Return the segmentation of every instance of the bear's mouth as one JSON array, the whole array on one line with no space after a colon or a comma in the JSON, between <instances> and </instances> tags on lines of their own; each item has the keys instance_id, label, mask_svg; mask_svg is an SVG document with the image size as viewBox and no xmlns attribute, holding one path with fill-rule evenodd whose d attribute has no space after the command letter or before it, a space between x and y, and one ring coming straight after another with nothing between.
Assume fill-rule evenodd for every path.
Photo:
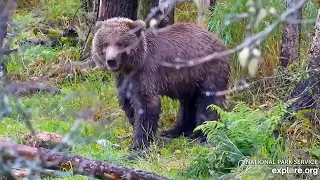
<instances>
[{"instance_id":1,"label":"bear's mouth","mask_svg":"<svg viewBox=\"0 0 320 180\"><path fill-rule=\"evenodd\" d=\"M120 70L120 66L119 65L117 66L112 66L114 67L106 66L106 67L108 71L114 72L118 72Z\"/></svg>"},{"instance_id":2,"label":"bear's mouth","mask_svg":"<svg viewBox=\"0 0 320 180\"><path fill-rule=\"evenodd\" d=\"M111 60L107 60L106 64L107 62L107 67L109 71L113 71L114 72L119 70L120 69L120 65L119 64L116 60L112 59Z\"/></svg>"},{"instance_id":3,"label":"bear's mouth","mask_svg":"<svg viewBox=\"0 0 320 180\"><path fill-rule=\"evenodd\" d=\"M116 72L119 71L120 68L118 67L111 67L107 66L107 69L112 72Z\"/></svg>"}]
</instances>

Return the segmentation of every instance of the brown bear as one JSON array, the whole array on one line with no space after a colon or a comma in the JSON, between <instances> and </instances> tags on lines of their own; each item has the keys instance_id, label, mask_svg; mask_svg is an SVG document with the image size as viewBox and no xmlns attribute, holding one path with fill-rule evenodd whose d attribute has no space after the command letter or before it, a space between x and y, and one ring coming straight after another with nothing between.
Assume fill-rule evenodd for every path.
<instances>
[{"instance_id":1,"label":"brown bear","mask_svg":"<svg viewBox=\"0 0 320 180\"><path fill-rule=\"evenodd\" d=\"M177 23L166 27L154 32L146 30L146 25L144 21L140 20L134 21L130 19L121 17L116 17L103 21L97 22L96 26L97 30L94 35L92 47L92 53L93 59L97 66L106 70L114 73L116 77L116 85L118 89L118 96L120 105L134 128L134 137L130 149L135 150L148 146L158 128L158 122L161 109L160 96L166 96L179 101L180 105L177 118L173 127L166 131L161 132L163 136L172 137L177 137L186 133L192 133L195 127L202 124L205 121L218 120L219 116L216 111L206 108L213 103L223 109L226 95L215 96L214 92L226 90L228 87L230 71L230 56L216 58L204 63L189 67L178 68L163 66L160 62L166 62L173 63L177 57L184 60L190 60L207 56L216 52L228 50L221 40L212 33L192 23ZM193 138L198 138L202 143L206 141L204 134L198 131L191 134Z\"/></svg>"}]
</instances>

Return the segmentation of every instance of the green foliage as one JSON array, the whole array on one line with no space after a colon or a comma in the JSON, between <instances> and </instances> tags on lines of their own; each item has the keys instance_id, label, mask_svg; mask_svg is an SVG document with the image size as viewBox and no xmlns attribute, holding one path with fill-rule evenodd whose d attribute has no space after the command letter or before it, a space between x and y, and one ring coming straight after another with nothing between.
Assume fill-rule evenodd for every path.
<instances>
[{"instance_id":1,"label":"green foliage","mask_svg":"<svg viewBox=\"0 0 320 180\"><path fill-rule=\"evenodd\" d=\"M187 177L190 179L196 179L198 178L205 179L209 176L214 174L214 170L218 168L217 167L221 166L221 163L217 164L217 160L219 157L214 153L212 153L212 150L208 148L201 151L198 151L198 154L195 159L193 159L189 167L183 172L182 171L182 175ZM214 150L218 150L220 149L216 149Z\"/></svg>"},{"instance_id":2,"label":"green foliage","mask_svg":"<svg viewBox=\"0 0 320 180\"><path fill-rule=\"evenodd\" d=\"M236 23L228 24L230 25L226 26L225 17L226 14L235 13L239 13L244 12L245 8L246 1L244 0L240 1L236 0L232 0L230 1L218 2L213 12L210 17L210 20L208 26L209 30L218 34L225 42L228 46L231 46L235 44L240 42L244 36L244 32L245 22L241 23L241 27L239 27L240 24ZM235 36L236 34L239 35L241 34L241 36ZM237 31L236 33L235 31L235 26ZM234 8L229 8L232 7Z\"/></svg>"},{"instance_id":3,"label":"green foliage","mask_svg":"<svg viewBox=\"0 0 320 180\"><path fill-rule=\"evenodd\" d=\"M318 146L317 146L312 149L311 150L311 154L317 158L318 159L320 159L320 145Z\"/></svg>"},{"instance_id":4,"label":"green foliage","mask_svg":"<svg viewBox=\"0 0 320 180\"><path fill-rule=\"evenodd\" d=\"M51 47L37 46L32 46L32 47L25 48L27 49L23 52L24 54L24 60L27 62L29 62L35 59L42 59L49 62L55 60L57 57L58 50Z\"/></svg>"},{"instance_id":5,"label":"green foliage","mask_svg":"<svg viewBox=\"0 0 320 180\"><path fill-rule=\"evenodd\" d=\"M236 13L241 14L247 12L246 4L248 0L230 0L228 1L217 1L217 4L210 16L208 27L209 30L217 34L222 38L229 48L233 48L243 42L247 25L249 24L249 19L226 18L229 14ZM259 46L264 59L258 70L258 76L269 76L273 75L274 69L278 67L279 62L278 58L280 51L281 36L282 34L283 26L279 24L272 32ZM314 27L314 23L310 23L301 25L302 29L301 54L301 58L299 71L303 70L308 53L309 44L312 37L311 34ZM285 11L285 0L265 1L258 1L261 6L266 9L273 7L279 14ZM303 10L303 17L306 19L314 19L316 16L318 6L315 1L308 1ZM243 70L237 60L237 54L233 54L232 79L237 79L243 76ZM256 33L263 30L275 21L275 18L271 16L267 16L253 32Z\"/></svg>"},{"instance_id":6,"label":"green foliage","mask_svg":"<svg viewBox=\"0 0 320 180\"><path fill-rule=\"evenodd\" d=\"M54 22L66 20L74 18L75 15L79 15L82 13L82 9L79 9L81 5L81 1L79 0L70 0L66 1L62 0L42 0L42 2L44 10L44 17L43 17L46 22ZM79 12L76 14L77 10Z\"/></svg>"},{"instance_id":7,"label":"green foliage","mask_svg":"<svg viewBox=\"0 0 320 180\"><path fill-rule=\"evenodd\" d=\"M272 136L272 132L277 124L280 122L282 116L286 113L285 109L290 105L281 103L268 112L264 112L257 109L252 109L243 102L239 102L232 112L226 112L214 104L209 107L217 111L220 116L220 121L209 121L202 125L198 126L195 130L202 130L206 135L209 141L213 142L215 146L213 150L199 154L187 171L191 174L210 175L211 170L217 173L230 173L232 168L235 168L241 160L255 155L262 150L269 157L274 159L277 151L280 146L281 138L276 139Z\"/></svg>"},{"instance_id":8,"label":"green foliage","mask_svg":"<svg viewBox=\"0 0 320 180\"><path fill-rule=\"evenodd\" d=\"M52 29L48 29L48 37L51 38L57 38L60 34L60 32L56 30Z\"/></svg>"}]
</instances>

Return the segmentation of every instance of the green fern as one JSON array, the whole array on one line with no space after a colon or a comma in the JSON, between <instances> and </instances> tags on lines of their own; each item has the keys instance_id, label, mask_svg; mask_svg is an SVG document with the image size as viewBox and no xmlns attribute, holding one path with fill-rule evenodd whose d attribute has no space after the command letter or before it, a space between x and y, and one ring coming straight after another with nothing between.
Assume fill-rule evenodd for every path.
<instances>
[{"instance_id":1,"label":"green fern","mask_svg":"<svg viewBox=\"0 0 320 180\"><path fill-rule=\"evenodd\" d=\"M195 169L189 168L188 171L193 173L197 170L212 176L212 172L220 174L231 172L232 169L238 166L239 162L243 159L255 156L260 152L264 152L266 157L276 158L277 151L281 151L281 138L275 138L272 136L272 132L283 116L286 112L287 107L294 102L295 98L287 103L280 103L269 111L263 112L258 109L253 109L249 107L243 102L238 102L235 108L231 112L227 112L215 105L211 105L207 108L215 109L221 118L217 121L209 121L195 128L195 130L201 130L207 137L208 141L213 142L215 146L213 151L207 152L198 156L194 161L192 167L197 168ZM205 165L204 161L210 164Z\"/></svg>"}]
</instances>

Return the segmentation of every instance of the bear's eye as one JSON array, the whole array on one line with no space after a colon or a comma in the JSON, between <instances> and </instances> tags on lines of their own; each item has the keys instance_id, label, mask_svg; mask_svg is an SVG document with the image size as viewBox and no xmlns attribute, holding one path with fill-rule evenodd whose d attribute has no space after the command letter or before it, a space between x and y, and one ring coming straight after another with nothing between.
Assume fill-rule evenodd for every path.
<instances>
[{"instance_id":1,"label":"bear's eye","mask_svg":"<svg viewBox=\"0 0 320 180\"><path fill-rule=\"evenodd\" d=\"M117 41L116 46L121 47L125 46L124 45L122 42L118 42Z\"/></svg>"},{"instance_id":2,"label":"bear's eye","mask_svg":"<svg viewBox=\"0 0 320 180\"><path fill-rule=\"evenodd\" d=\"M110 45L108 43L104 43L103 46L104 47L108 47Z\"/></svg>"}]
</instances>

